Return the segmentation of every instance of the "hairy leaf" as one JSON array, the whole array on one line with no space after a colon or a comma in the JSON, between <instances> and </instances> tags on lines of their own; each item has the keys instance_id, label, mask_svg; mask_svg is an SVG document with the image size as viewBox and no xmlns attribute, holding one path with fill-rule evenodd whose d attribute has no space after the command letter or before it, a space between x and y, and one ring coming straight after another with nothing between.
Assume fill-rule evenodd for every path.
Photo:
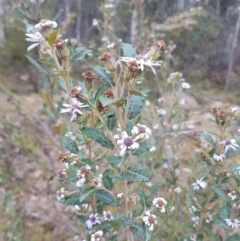
<instances>
[{"instance_id":1,"label":"hairy leaf","mask_svg":"<svg viewBox=\"0 0 240 241\"><path fill-rule=\"evenodd\" d=\"M130 100L130 104L129 108L128 117L129 119L133 119L135 117L140 113L142 109L145 104L145 99L143 97L139 96L132 96Z\"/></svg>"},{"instance_id":2,"label":"hairy leaf","mask_svg":"<svg viewBox=\"0 0 240 241\"><path fill-rule=\"evenodd\" d=\"M81 129L81 132L85 135L93 140L94 140L100 144L104 147L112 149L114 146L112 142L100 131L96 129L88 127L85 127Z\"/></svg>"},{"instance_id":3,"label":"hairy leaf","mask_svg":"<svg viewBox=\"0 0 240 241\"><path fill-rule=\"evenodd\" d=\"M83 202L87 200L95 193L97 189L95 188L90 188L85 190L81 193L81 194L79 198L79 201L82 202Z\"/></svg>"},{"instance_id":4,"label":"hairy leaf","mask_svg":"<svg viewBox=\"0 0 240 241\"><path fill-rule=\"evenodd\" d=\"M77 48L71 51L70 54L70 60L73 64L84 59L86 56L88 54L92 52L92 50L86 49L83 47L77 47Z\"/></svg>"},{"instance_id":5,"label":"hairy leaf","mask_svg":"<svg viewBox=\"0 0 240 241\"><path fill-rule=\"evenodd\" d=\"M150 181L151 173L149 170L145 169L137 169L136 167L134 168L130 168L126 171L122 173L122 177L130 182L148 182Z\"/></svg>"},{"instance_id":6,"label":"hairy leaf","mask_svg":"<svg viewBox=\"0 0 240 241\"><path fill-rule=\"evenodd\" d=\"M130 57L135 58L137 55L136 51L131 44L127 43L121 43L121 47L123 54L124 57Z\"/></svg>"},{"instance_id":7,"label":"hairy leaf","mask_svg":"<svg viewBox=\"0 0 240 241\"><path fill-rule=\"evenodd\" d=\"M63 144L67 150L68 149L71 153L76 154L78 154L79 150L78 151L78 147L75 141L73 141L70 137L66 136L64 136L63 139Z\"/></svg>"},{"instance_id":8,"label":"hairy leaf","mask_svg":"<svg viewBox=\"0 0 240 241\"><path fill-rule=\"evenodd\" d=\"M92 67L94 71L95 71L102 81L104 81L108 86L109 87L114 86L115 84L113 78L106 70L106 69L103 68L99 66L94 66Z\"/></svg>"},{"instance_id":9,"label":"hairy leaf","mask_svg":"<svg viewBox=\"0 0 240 241\"><path fill-rule=\"evenodd\" d=\"M103 190L97 190L96 193L96 198L100 201L106 205L110 205L115 203L115 198L109 193Z\"/></svg>"}]
</instances>

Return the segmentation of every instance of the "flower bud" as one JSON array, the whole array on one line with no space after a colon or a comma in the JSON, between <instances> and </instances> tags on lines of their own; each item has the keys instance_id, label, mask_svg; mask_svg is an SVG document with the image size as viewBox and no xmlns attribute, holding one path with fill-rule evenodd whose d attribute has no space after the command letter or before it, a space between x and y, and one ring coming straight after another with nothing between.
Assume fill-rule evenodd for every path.
<instances>
[{"instance_id":1,"label":"flower bud","mask_svg":"<svg viewBox=\"0 0 240 241\"><path fill-rule=\"evenodd\" d=\"M108 106L103 107L102 103L98 100L96 102L96 107L99 112L105 112L109 111L110 107Z\"/></svg>"},{"instance_id":2,"label":"flower bud","mask_svg":"<svg viewBox=\"0 0 240 241\"><path fill-rule=\"evenodd\" d=\"M105 66L106 69L110 72L114 72L115 70L115 60L113 56L113 53L111 52L104 52L100 57L100 59L104 62Z\"/></svg>"},{"instance_id":3,"label":"flower bud","mask_svg":"<svg viewBox=\"0 0 240 241\"><path fill-rule=\"evenodd\" d=\"M71 98L75 98L81 102L85 103L87 99L87 96L85 96L81 89L81 87L77 86L76 86L72 88L69 94L69 95Z\"/></svg>"},{"instance_id":4,"label":"flower bud","mask_svg":"<svg viewBox=\"0 0 240 241\"><path fill-rule=\"evenodd\" d=\"M137 76L141 73L141 70L138 64L134 59L133 61L127 62L126 65L124 72L124 79L127 81L129 81Z\"/></svg>"},{"instance_id":5,"label":"flower bud","mask_svg":"<svg viewBox=\"0 0 240 241\"><path fill-rule=\"evenodd\" d=\"M165 41L159 40L161 41L155 41L151 47L149 49L147 53L148 59L152 61L153 61L157 60L160 56L161 52L162 51L166 50L166 46L164 42Z\"/></svg>"},{"instance_id":6,"label":"flower bud","mask_svg":"<svg viewBox=\"0 0 240 241\"><path fill-rule=\"evenodd\" d=\"M109 89L105 90L104 94L103 92L104 96L105 96L111 99L114 99L114 95L112 90L110 89L112 88L107 88Z\"/></svg>"},{"instance_id":7,"label":"flower bud","mask_svg":"<svg viewBox=\"0 0 240 241\"><path fill-rule=\"evenodd\" d=\"M66 43L69 41L67 39L63 40L64 39L60 38L56 40L53 45L57 51L57 53L60 57L61 59L66 60L69 56L70 53Z\"/></svg>"},{"instance_id":8,"label":"flower bud","mask_svg":"<svg viewBox=\"0 0 240 241\"><path fill-rule=\"evenodd\" d=\"M96 76L93 72L89 71L86 72L81 75L84 77L85 85L88 91L91 90L91 89L93 85L92 83L93 81L96 77Z\"/></svg>"}]
</instances>

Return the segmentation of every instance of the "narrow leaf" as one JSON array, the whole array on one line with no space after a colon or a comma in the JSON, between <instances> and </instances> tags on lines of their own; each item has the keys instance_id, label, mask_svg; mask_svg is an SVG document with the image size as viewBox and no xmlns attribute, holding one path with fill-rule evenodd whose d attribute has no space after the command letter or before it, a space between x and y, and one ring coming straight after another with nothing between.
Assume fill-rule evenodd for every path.
<instances>
[{"instance_id":1,"label":"narrow leaf","mask_svg":"<svg viewBox=\"0 0 240 241\"><path fill-rule=\"evenodd\" d=\"M47 75L47 73L45 69L36 61L31 57L27 55L25 56L28 60L39 72L40 73L44 75Z\"/></svg>"},{"instance_id":2,"label":"narrow leaf","mask_svg":"<svg viewBox=\"0 0 240 241\"><path fill-rule=\"evenodd\" d=\"M78 154L79 150L78 151L78 147L75 141L73 141L70 137L66 136L64 136L63 139L63 144L67 150L68 149L71 153L76 154Z\"/></svg>"},{"instance_id":3,"label":"narrow leaf","mask_svg":"<svg viewBox=\"0 0 240 241\"><path fill-rule=\"evenodd\" d=\"M112 142L100 131L96 129L87 127L85 127L81 129L81 132L88 137L93 140L94 140L100 144L104 147L112 149L114 146Z\"/></svg>"},{"instance_id":4,"label":"narrow leaf","mask_svg":"<svg viewBox=\"0 0 240 241\"><path fill-rule=\"evenodd\" d=\"M104 81L108 86L109 87L114 86L115 84L112 76L103 68L99 66L94 66L92 67L94 71L95 71L102 81Z\"/></svg>"},{"instance_id":5,"label":"narrow leaf","mask_svg":"<svg viewBox=\"0 0 240 241\"><path fill-rule=\"evenodd\" d=\"M122 173L122 177L130 182L148 182L150 181L151 173L149 170L145 169L139 169L133 168L129 168L128 170Z\"/></svg>"},{"instance_id":6,"label":"narrow leaf","mask_svg":"<svg viewBox=\"0 0 240 241\"><path fill-rule=\"evenodd\" d=\"M82 192L79 198L79 200L81 203L87 200L95 193L97 189L95 188L90 188Z\"/></svg>"},{"instance_id":7,"label":"narrow leaf","mask_svg":"<svg viewBox=\"0 0 240 241\"><path fill-rule=\"evenodd\" d=\"M133 119L135 117L140 113L142 109L145 104L145 99L143 97L139 96L132 96L130 100L130 104L129 108L128 117L129 119Z\"/></svg>"},{"instance_id":8,"label":"narrow leaf","mask_svg":"<svg viewBox=\"0 0 240 241\"><path fill-rule=\"evenodd\" d=\"M123 54L124 57L128 57L135 58L137 55L136 51L131 44L127 43L121 43L121 47Z\"/></svg>"},{"instance_id":9,"label":"narrow leaf","mask_svg":"<svg viewBox=\"0 0 240 241\"><path fill-rule=\"evenodd\" d=\"M219 198L220 196L222 200L228 203L229 201L228 197L227 196L223 191L221 187L222 186L214 185L213 184L212 189L218 194Z\"/></svg>"},{"instance_id":10,"label":"narrow leaf","mask_svg":"<svg viewBox=\"0 0 240 241\"><path fill-rule=\"evenodd\" d=\"M101 103L103 106L103 107L108 106L112 104L116 103L122 100L121 98L117 98L111 99L104 96L100 96L99 99Z\"/></svg>"},{"instance_id":11,"label":"narrow leaf","mask_svg":"<svg viewBox=\"0 0 240 241\"><path fill-rule=\"evenodd\" d=\"M115 198L110 194L107 192L103 190L97 190L96 193L96 198L100 201L106 205L110 205L114 203L115 202Z\"/></svg>"}]
</instances>

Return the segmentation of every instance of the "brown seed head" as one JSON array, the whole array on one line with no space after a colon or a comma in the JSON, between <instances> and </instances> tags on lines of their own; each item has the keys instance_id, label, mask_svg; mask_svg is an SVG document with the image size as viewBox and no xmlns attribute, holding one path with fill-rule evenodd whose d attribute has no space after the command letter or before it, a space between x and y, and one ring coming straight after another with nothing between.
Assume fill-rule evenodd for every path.
<instances>
[{"instance_id":1,"label":"brown seed head","mask_svg":"<svg viewBox=\"0 0 240 241\"><path fill-rule=\"evenodd\" d=\"M112 92L111 88L107 88L109 89L105 90L104 95L105 96L111 99L115 98L114 97L113 90Z\"/></svg>"},{"instance_id":2,"label":"brown seed head","mask_svg":"<svg viewBox=\"0 0 240 241\"><path fill-rule=\"evenodd\" d=\"M61 152L57 158L57 162L58 161L61 163L67 162L68 158L68 155L66 153L62 152L62 154Z\"/></svg>"},{"instance_id":3,"label":"brown seed head","mask_svg":"<svg viewBox=\"0 0 240 241\"><path fill-rule=\"evenodd\" d=\"M102 103L98 100L96 102L96 107L99 112L105 112L109 111L110 107L108 106L103 107Z\"/></svg>"},{"instance_id":4,"label":"brown seed head","mask_svg":"<svg viewBox=\"0 0 240 241\"><path fill-rule=\"evenodd\" d=\"M165 42L162 40L158 40L160 41L154 41L153 45L151 46L153 46L159 50L163 50L163 51L167 49Z\"/></svg>"},{"instance_id":5,"label":"brown seed head","mask_svg":"<svg viewBox=\"0 0 240 241\"><path fill-rule=\"evenodd\" d=\"M54 42L53 47L55 47L59 56L63 59L64 59L68 58L70 53L66 43L68 41L66 40L61 39L63 38L59 38Z\"/></svg>"},{"instance_id":6,"label":"brown seed head","mask_svg":"<svg viewBox=\"0 0 240 241\"><path fill-rule=\"evenodd\" d=\"M90 81L94 81L92 80L96 79L96 74L92 73L94 72L88 71L82 74L82 76L83 76L85 80Z\"/></svg>"},{"instance_id":7,"label":"brown seed head","mask_svg":"<svg viewBox=\"0 0 240 241\"><path fill-rule=\"evenodd\" d=\"M113 53L111 52L105 52L100 56L100 60L105 61L109 60L111 57L112 59Z\"/></svg>"}]
</instances>

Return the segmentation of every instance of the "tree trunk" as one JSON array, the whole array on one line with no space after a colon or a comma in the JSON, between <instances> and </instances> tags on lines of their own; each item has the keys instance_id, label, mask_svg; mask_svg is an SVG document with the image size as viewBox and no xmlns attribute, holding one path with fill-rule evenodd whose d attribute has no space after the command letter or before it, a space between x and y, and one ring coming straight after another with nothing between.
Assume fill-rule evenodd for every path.
<instances>
[{"instance_id":1,"label":"tree trunk","mask_svg":"<svg viewBox=\"0 0 240 241\"><path fill-rule=\"evenodd\" d=\"M81 31L81 10L82 0L77 0L77 16L76 31L76 38L78 43L80 43L81 37L80 33Z\"/></svg>"},{"instance_id":2,"label":"tree trunk","mask_svg":"<svg viewBox=\"0 0 240 241\"><path fill-rule=\"evenodd\" d=\"M137 29L137 17L138 17L137 13L138 9L138 5L137 0L134 0L132 4L133 4L132 16L131 21L131 34L130 32L131 39L131 43L134 47L136 41L136 37L138 33L136 32L138 32Z\"/></svg>"},{"instance_id":3,"label":"tree trunk","mask_svg":"<svg viewBox=\"0 0 240 241\"><path fill-rule=\"evenodd\" d=\"M0 47L4 47L5 43L5 38L4 27L4 23L0 22ZM4 5L3 0L0 0L0 18L1 20L4 12L3 9Z\"/></svg>"},{"instance_id":4,"label":"tree trunk","mask_svg":"<svg viewBox=\"0 0 240 241\"><path fill-rule=\"evenodd\" d=\"M178 0L177 3L177 8L180 9L185 7L185 0Z\"/></svg>"},{"instance_id":5,"label":"tree trunk","mask_svg":"<svg viewBox=\"0 0 240 241\"><path fill-rule=\"evenodd\" d=\"M231 82L231 75L234 63L234 52L237 45L237 41L239 32L240 24L240 5L238 8L238 17L236 25L235 32L233 40L232 45L229 56L229 62L227 74L224 87L226 89L228 89Z\"/></svg>"}]
</instances>

